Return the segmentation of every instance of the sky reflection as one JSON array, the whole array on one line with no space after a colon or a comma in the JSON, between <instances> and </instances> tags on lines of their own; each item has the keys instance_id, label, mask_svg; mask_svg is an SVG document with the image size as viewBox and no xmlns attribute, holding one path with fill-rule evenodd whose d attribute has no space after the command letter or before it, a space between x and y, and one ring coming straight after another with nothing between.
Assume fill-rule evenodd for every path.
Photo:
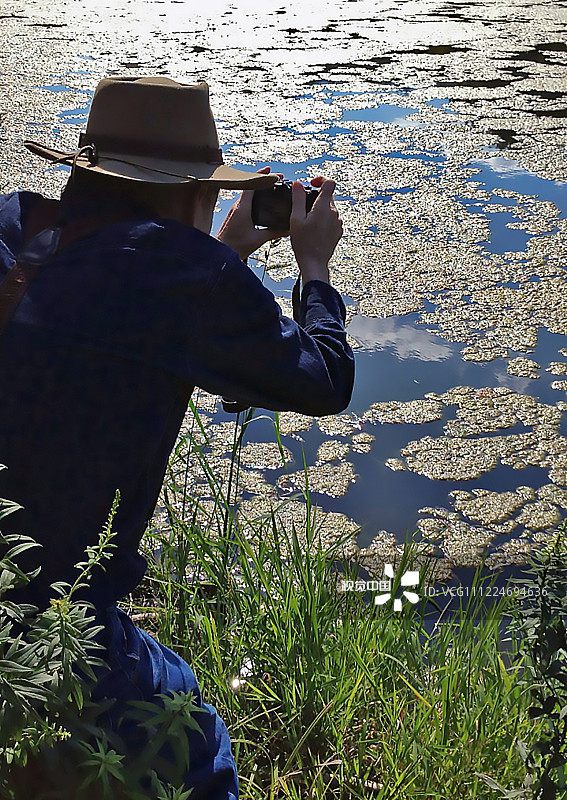
<instances>
[{"instance_id":1,"label":"sky reflection","mask_svg":"<svg viewBox=\"0 0 567 800\"><path fill-rule=\"evenodd\" d=\"M370 318L360 315L355 315L348 326L348 333L360 343L362 349L366 351L391 350L399 360L403 360L412 358L424 361L443 361L448 359L453 355L454 349L450 344L442 341L436 336L407 324L400 324L393 318Z\"/></svg>"}]
</instances>

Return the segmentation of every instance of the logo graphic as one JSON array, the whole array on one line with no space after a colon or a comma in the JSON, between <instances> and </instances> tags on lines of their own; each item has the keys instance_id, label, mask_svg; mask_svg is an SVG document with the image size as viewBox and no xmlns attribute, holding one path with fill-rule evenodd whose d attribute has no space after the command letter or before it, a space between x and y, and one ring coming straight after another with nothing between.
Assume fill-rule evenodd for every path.
<instances>
[{"instance_id":1,"label":"logo graphic","mask_svg":"<svg viewBox=\"0 0 567 800\"><path fill-rule=\"evenodd\" d=\"M375 605L383 605L392 598L392 580L394 577L394 569L392 564L384 564L384 579L379 582L379 591L384 592L375 596ZM401 576L400 583L401 587L410 586L417 586L419 582L419 571L408 571ZM403 595L411 604L416 604L419 598L418 594L412 591L403 590ZM401 598L395 598L393 606L394 611L402 611L402 602Z\"/></svg>"}]
</instances>

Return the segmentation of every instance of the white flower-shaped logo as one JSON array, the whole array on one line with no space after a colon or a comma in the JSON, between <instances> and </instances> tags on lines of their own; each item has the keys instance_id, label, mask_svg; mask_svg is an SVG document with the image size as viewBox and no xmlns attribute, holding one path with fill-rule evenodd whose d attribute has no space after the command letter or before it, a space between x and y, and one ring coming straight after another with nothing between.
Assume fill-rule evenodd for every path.
<instances>
[{"instance_id":1,"label":"white flower-shaped logo","mask_svg":"<svg viewBox=\"0 0 567 800\"><path fill-rule=\"evenodd\" d=\"M384 580L380 581L380 590L386 592L375 596L375 605L382 605L392 598L391 587L391 582L394 577L394 570L393 565L389 563L384 565ZM401 586L416 586L419 582L419 572L407 570L401 577L400 582ZM417 593L410 591L404 590L403 594L410 603L417 604L419 597ZM395 598L393 607L395 611L401 611L402 607L402 602L401 598Z\"/></svg>"}]
</instances>

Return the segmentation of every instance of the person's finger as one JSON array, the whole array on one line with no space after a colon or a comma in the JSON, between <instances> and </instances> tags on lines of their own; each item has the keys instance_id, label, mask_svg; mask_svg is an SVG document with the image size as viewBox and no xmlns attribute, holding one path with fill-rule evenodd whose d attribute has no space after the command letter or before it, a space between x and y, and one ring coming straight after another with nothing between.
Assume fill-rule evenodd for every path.
<instances>
[{"instance_id":1,"label":"person's finger","mask_svg":"<svg viewBox=\"0 0 567 800\"><path fill-rule=\"evenodd\" d=\"M298 181L294 181L292 187L292 210L290 219L299 220L304 220L306 216L306 193L302 184Z\"/></svg>"},{"instance_id":2,"label":"person's finger","mask_svg":"<svg viewBox=\"0 0 567 800\"><path fill-rule=\"evenodd\" d=\"M325 179L322 183L320 191L320 195L327 196L330 198L333 194L335 190L336 186L336 182L331 179Z\"/></svg>"},{"instance_id":3,"label":"person's finger","mask_svg":"<svg viewBox=\"0 0 567 800\"><path fill-rule=\"evenodd\" d=\"M244 190L241 194L238 203L238 208L243 212L251 215L252 205L252 201L254 193L254 190Z\"/></svg>"},{"instance_id":4,"label":"person's finger","mask_svg":"<svg viewBox=\"0 0 567 800\"><path fill-rule=\"evenodd\" d=\"M256 171L259 173L266 174L270 174L271 172L271 168L270 166L266 166ZM284 177L283 173L271 173L277 175L280 180Z\"/></svg>"},{"instance_id":5,"label":"person's finger","mask_svg":"<svg viewBox=\"0 0 567 800\"><path fill-rule=\"evenodd\" d=\"M251 215L252 205L252 199L254 194L254 190L244 190L241 195L238 201L238 207L245 213ZM271 170L270 166L266 166L259 169L255 172L262 174L270 174Z\"/></svg>"},{"instance_id":6,"label":"person's finger","mask_svg":"<svg viewBox=\"0 0 567 800\"><path fill-rule=\"evenodd\" d=\"M319 190L319 193L314 202L313 208L327 204L327 205L331 206L333 199L333 194L336 187L335 181L328 179L324 179Z\"/></svg>"}]
</instances>

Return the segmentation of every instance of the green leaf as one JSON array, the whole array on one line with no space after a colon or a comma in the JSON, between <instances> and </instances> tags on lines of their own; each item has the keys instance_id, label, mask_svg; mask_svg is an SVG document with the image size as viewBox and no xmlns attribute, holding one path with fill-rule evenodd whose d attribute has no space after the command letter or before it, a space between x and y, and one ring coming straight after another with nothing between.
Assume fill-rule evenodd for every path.
<instances>
[{"instance_id":1,"label":"green leaf","mask_svg":"<svg viewBox=\"0 0 567 800\"><path fill-rule=\"evenodd\" d=\"M483 781L489 786L503 794L506 791L502 785L498 783L495 779L488 775L483 773L476 772L475 775Z\"/></svg>"}]
</instances>

